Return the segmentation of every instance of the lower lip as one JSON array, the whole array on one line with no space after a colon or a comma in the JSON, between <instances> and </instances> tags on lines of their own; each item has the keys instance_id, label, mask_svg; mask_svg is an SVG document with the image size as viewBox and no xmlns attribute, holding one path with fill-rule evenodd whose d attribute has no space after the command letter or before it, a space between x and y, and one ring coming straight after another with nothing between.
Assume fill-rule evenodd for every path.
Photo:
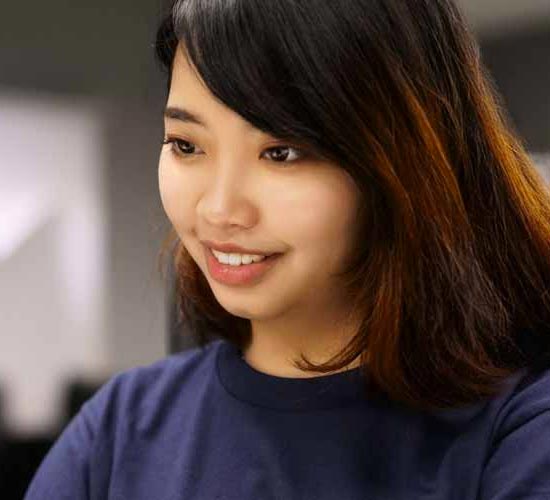
<instances>
[{"instance_id":1,"label":"lower lip","mask_svg":"<svg viewBox=\"0 0 550 500\"><path fill-rule=\"evenodd\" d=\"M244 265L234 266L220 263L214 256L210 248L205 247L205 253L209 272L213 279L221 283L229 285L249 285L258 282L265 274L276 263L283 254L275 254L266 258L260 262Z\"/></svg>"}]
</instances>

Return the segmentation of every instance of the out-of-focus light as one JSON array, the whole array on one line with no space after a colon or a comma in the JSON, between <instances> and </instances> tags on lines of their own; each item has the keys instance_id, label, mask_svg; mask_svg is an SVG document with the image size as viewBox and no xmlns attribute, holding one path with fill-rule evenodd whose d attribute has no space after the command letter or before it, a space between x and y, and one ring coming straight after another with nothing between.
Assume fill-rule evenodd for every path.
<instances>
[{"instance_id":1,"label":"out-of-focus light","mask_svg":"<svg viewBox=\"0 0 550 500\"><path fill-rule=\"evenodd\" d=\"M4 93L0 90L0 242L0 333L0 365L3 399L3 425L6 432L18 434L50 432L59 425L66 379L75 375L96 377L104 373L109 326L107 314L107 269L106 237L108 220L104 197L104 109L97 103L77 101L49 95Z\"/></svg>"},{"instance_id":2,"label":"out-of-focus light","mask_svg":"<svg viewBox=\"0 0 550 500\"><path fill-rule=\"evenodd\" d=\"M0 263L7 260L18 251L28 239L50 219L55 216L57 208L50 195L39 189L35 186L31 187L27 186L24 190L6 192L0 189Z\"/></svg>"}]
</instances>

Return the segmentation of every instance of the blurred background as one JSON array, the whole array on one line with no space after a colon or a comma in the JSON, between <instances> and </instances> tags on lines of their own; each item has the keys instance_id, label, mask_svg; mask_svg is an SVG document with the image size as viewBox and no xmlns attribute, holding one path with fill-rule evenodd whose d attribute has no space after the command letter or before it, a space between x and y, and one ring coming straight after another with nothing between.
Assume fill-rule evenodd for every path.
<instances>
[{"instance_id":1,"label":"blurred background","mask_svg":"<svg viewBox=\"0 0 550 500\"><path fill-rule=\"evenodd\" d=\"M169 227L158 195L157 164L161 141L165 82L153 55L154 32L166 4L159 0L97 0L93 2L54 0L46 2L3 2L0 25L0 490L3 500L22 498L25 488L49 447L83 402L114 373L153 361L190 345L177 336L171 278L163 281L157 270L157 254ZM459 0L480 43L483 57L503 97L509 114L544 176L550 182L550 0Z\"/></svg>"}]
</instances>

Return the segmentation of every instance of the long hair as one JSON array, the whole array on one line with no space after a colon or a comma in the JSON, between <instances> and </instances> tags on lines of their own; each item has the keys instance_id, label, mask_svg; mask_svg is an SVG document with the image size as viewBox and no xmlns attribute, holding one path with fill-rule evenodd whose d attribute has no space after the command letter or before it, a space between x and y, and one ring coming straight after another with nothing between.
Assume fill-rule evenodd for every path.
<instances>
[{"instance_id":1,"label":"long hair","mask_svg":"<svg viewBox=\"0 0 550 500\"><path fill-rule=\"evenodd\" d=\"M363 195L354 258L344 276L351 299L349 308L361 316L359 332L339 354L323 365L295 362L302 369L323 372L340 369L360 356L370 394L384 395L405 406L421 409L456 407L497 395L505 378L522 368L547 363L550 346L550 192L509 119L495 85L482 62L479 47L457 6L450 0L277 0L176 0L157 30L156 54L170 81L173 58L179 42L213 95L260 130L276 137L302 143L349 172ZM172 230L163 245L160 257L170 248L177 281L177 293L181 315L201 345L218 335L242 347L250 341L250 320L230 315L216 300L206 280Z\"/></svg>"}]
</instances>

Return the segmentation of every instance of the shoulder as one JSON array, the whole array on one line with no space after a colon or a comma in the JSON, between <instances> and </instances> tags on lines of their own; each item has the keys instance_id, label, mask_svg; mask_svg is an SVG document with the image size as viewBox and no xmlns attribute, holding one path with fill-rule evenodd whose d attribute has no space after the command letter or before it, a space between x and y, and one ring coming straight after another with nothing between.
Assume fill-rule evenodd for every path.
<instances>
[{"instance_id":1,"label":"shoulder","mask_svg":"<svg viewBox=\"0 0 550 500\"><path fill-rule=\"evenodd\" d=\"M197 372L203 369L210 369L215 360L217 350L225 340L215 340L201 347L194 347L166 357L147 365L138 366L125 371L119 372L113 375L108 383L119 389L134 392L146 389L148 393L154 393L156 389L176 379L178 382L196 376Z\"/></svg>"},{"instance_id":2,"label":"shoulder","mask_svg":"<svg viewBox=\"0 0 550 500\"><path fill-rule=\"evenodd\" d=\"M483 500L490 499L512 500L517 498L542 499L550 498L550 421L550 366L546 365L538 368L524 369L519 376L514 378L514 383L503 399L496 416L492 430L492 437L482 476L479 498Z\"/></svg>"},{"instance_id":3,"label":"shoulder","mask_svg":"<svg viewBox=\"0 0 550 500\"><path fill-rule=\"evenodd\" d=\"M159 441L154 438L162 433L165 439L171 439L170 429L177 429L178 433L187 419L181 419L182 413L193 410L208 391L209 384L217 376L215 364L217 351L224 341L216 340L203 347L196 347L149 364L115 374L84 404L78 413L65 428L41 464L28 488L25 499L64 498L105 498L113 470L123 470L127 465L125 452L132 449L137 456L130 461L133 465L152 451L149 443ZM99 492L97 497L89 492Z\"/></svg>"},{"instance_id":4,"label":"shoulder","mask_svg":"<svg viewBox=\"0 0 550 500\"><path fill-rule=\"evenodd\" d=\"M526 368L522 370L514 377L510 379L510 386L501 400L501 404L495 419L493 429L493 441L497 442L501 440L507 435L540 415L545 413L550 416L550 362L535 368Z\"/></svg>"},{"instance_id":5,"label":"shoulder","mask_svg":"<svg viewBox=\"0 0 550 500\"><path fill-rule=\"evenodd\" d=\"M96 393L93 397L84 404L81 413L85 413L99 425L112 426L114 422L122 417L126 420L129 416L133 420L154 410L169 413L171 407L183 400L196 396L206 388L216 374L215 362L218 349L226 340L215 340L202 347L196 347L168 356L148 365L140 366L114 374Z\"/></svg>"}]
</instances>

